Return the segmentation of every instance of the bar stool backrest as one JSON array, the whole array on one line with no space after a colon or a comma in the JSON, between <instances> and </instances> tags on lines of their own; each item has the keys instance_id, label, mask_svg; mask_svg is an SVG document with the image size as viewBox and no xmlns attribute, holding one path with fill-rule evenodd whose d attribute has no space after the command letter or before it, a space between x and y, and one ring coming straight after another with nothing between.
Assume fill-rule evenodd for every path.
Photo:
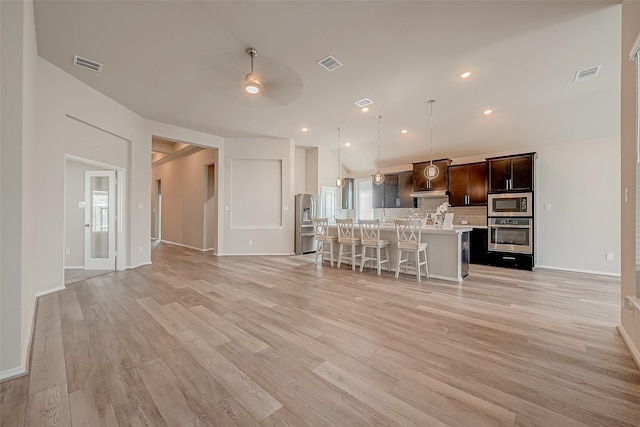
<instances>
[{"instance_id":1,"label":"bar stool backrest","mask_svg":"<svg viewBox=\"0 0 640 427\"><path fill-rule=\"evenodd\" d=\"M421 241L421 233L423 220L419 218L414 218L412 219L396 219L395 224L397 237L398 247L416 247L420 245Z\"/></svg>"},{"instance_id":2,"label":"bar stool backrest","mask_svg":"<svg viewBox=\"0 0 640 427\"><path fill-rule=\"evenodd\" d=\"M368 220L363 220L359 220L360 235L362 242L371 241L376 241L380 240L380 219Z\"/></svg>"},{"instance_id":3,"label":"bar stool backrest","mask_svg":"<svg viewBox=\"0 0 640 427\"><path fill-rule=\"evenodd\" d=\"M326 218L316 218L312 220L314 228L314 234L317 236L329 236L328 219Z\"/></svg>"},{"instance_id":4,"label":"bar stool backrest","mask_svg":"<svg viewBox=\"0 0 640 427\"><path fill-rule=\"evenodd\" d=\"M338 227L338 238L339 240L347 238L347 239L351 239L355 237L354 232L353 219L336 219L336 223Z\"/></svg>"}]
</instances>

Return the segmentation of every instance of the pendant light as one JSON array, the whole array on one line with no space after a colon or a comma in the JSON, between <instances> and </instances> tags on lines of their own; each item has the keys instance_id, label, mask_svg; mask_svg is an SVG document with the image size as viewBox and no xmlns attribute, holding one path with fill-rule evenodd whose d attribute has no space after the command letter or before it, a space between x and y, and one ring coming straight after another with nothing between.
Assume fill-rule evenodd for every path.
<instances>
[{"instance_id":1,"label":"pendant light","mask_svg":"<svg viewBox=\"0 0 640 427\"><path fill-rule=\"evenodd\" d=\"M250 72L245 77L243 87L246 92L252 95L258 94L261 90L262 86L257 76L254 72L254 59L258 54L258 50L252 47L250 47L245 50L251 59L251 68Z\"/></svg>"},{"instance_id":2,"label":"pendant light","mask_svg":"<svg viewBox=\"0 0 640 427\"><path fill-rule=\"evenodd\" d=\"M373 183L377 185L381 185L384 183L385 179L385 175L381 172L380 171L380 160L379 162L380 155L379 157L380 149L380 121L382 117L383 116L379 116L377 117L378 121L378 125L377 148L377 171L373 176Z\"/></svg>"},{"instance_id":3,"label":"pendant light","mask_svg":"<svg viewBox=\"0 0 640 427\"><path fill-rule=\"evenodd\" d=\"M436 101L432 99L427 102L430 104L430 111L431 109L430 118L430 142L431 146L430 151L430 163L425 169L423 173L426 179L430 181L438 177L439 173L439 169L438 166L433 164L433 105Z\"/></svg>"},{"instance_id":4,"label":"pendant light","mask_svg":"<svg viewBox=\"0 0 640 427\"><path fill-rule=\"evenodd\" d=\"M338 166L337 170L336 187L340 188L344 187L345 183L345 179L341 177L341 172L340 151L340 129L338 126L337 130L338 136Z\"/></svg>"}]
</instances>

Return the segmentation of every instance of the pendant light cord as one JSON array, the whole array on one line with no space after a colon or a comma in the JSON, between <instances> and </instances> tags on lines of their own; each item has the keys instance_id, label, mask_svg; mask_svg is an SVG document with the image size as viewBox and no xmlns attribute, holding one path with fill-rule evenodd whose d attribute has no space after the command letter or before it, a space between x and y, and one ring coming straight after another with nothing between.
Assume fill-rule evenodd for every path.
<instances>
[{"instance_id":1,"label":"pendant light cord","mask_svg":"<svg viewBox=\"0 0 640 427\"><path fill-rule=\"evenodd\" d=\"M379 116L377 117L378 121L378 125L377 142L377 167L379 173L380 167L379 159L380 147L380 120L382 117L383 116Z\"/></svg>"},{"instance_id":2,"label":"pendant light cord","mask_svg":"<svg viewBox=\"0 0 640 427\"><path fill-rule=\"evenodd\" d=\"M436 100L429 100L428 103L430 103L430 165L434 164L433 163L433 104Z\"/></svg>"},{"instance_id":3,"label":"pendant light cord","mask_svg":"<svg viewBox=\"0 0 640 427\"><path fill-rule=\"evenodd\" d=\"M337 173L338 179L341 175L340 166L340 147L341 143L340 132L340 127L337 128L338 138L338 166Z\"/></svg>"}]
</instances>

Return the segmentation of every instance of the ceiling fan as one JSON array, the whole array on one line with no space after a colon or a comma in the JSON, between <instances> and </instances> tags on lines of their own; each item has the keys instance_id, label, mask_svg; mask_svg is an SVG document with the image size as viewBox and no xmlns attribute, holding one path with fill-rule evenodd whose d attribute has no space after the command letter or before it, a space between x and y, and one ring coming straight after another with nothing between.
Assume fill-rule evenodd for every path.
<instances>
[{"instance_id":1,"label":"ceiling fan","mask_svg":"<svg viewBox=\"0 0 640 427\"><path fill-rule=\"evenodd\" d=\"M304 85L299 75L291 68L280 61L261 54L254 68L254 60L258 54L258 49L254 47L248 47L244 49L244 54L249 56L251 61L250 72L244 75L246 56L240 54L236 50L218 54L203 60L198 68L198 81L203 88L213 94L218 101L231 105L266 108L286 105L292 103L302 95Z\"/></svg>"}]
</instances>

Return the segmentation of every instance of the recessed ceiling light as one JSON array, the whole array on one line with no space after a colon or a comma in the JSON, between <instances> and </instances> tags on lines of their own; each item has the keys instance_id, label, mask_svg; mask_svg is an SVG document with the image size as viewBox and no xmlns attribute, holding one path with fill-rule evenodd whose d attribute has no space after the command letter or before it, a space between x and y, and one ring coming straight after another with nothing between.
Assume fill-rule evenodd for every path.
<instances>
[{"instance_id":1,"label":"recessed ceiling light","mask_svg":"<svg viewBox=\"0 0 640 427\"><path fill-rule=\"evenodd\" d=\"M308 128L304 127L302 127L301 130L303 132L307 132L308 130Z\"/></svg>"},{"instance_id":2,"label":"recessed ceiling light","mask_svg":"<svg viewBox=\"0 0 640 427\"><path fill-rule=\"evenodd\" d=\"M459 76L464 79L469 78L472 73L469 71L467 71L463 73Z\"/></svg>"},{"instance_id":3,"label":"recessed ceiling light","mask_svg":"<svg viewBox=\"0 0 640 427\"><path fill-rule=\"evenodd\" d=\"M369 111L369 108L368 107L364 107L360 109L362 110L361 111L365 112Z\"/></svg>"},{"instance_id":4,"label":"recessed ceiling light","mask_svg":"<svg viewBox=\"0 0 640 427\"><path fill-rule=\"evenodd\" d=\"M490 109L488 109L484 111L483 114L486 115L490 115L492 112L492 110Z\"/></svg>"},{"instance_id":5,"label":"recessed ceiling light","mask_svg":"<svg viewBox=\"0 0 640 427\"><path fill-rule=\"evenodd\" d=\"M406 129L402 129L401 132L403 134L405 134L409 131Z\"/></svg>"},{"instance_id":6,"label":"recessed ceiling light","mask_svg":"<svg viewBox=\"0 0 640 427\"><path fill-rule=\"evenodd\" d=\"M350 142L345 142L345 146L349 147L351 144Z\"/></svg>"}]
</instances>

